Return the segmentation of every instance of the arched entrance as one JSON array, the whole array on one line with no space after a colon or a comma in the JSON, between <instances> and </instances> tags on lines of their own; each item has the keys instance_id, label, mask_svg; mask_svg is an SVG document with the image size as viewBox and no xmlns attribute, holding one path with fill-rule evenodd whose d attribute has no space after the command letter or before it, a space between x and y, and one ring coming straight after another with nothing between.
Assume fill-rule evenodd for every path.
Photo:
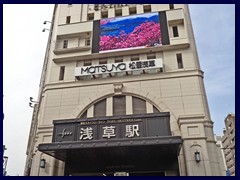
<instances>
[{"instance_id":1,"label":"arched entrance","mask_svg":"<svg viewBox=\"0 0 240 180\"><path fill-rule=\"evenodd\" d=\"M88 100L78 106L75 110L76 119L58 120L54 122L53 143L39 145L39 150L44 152L58 159L65 161L65 175L112 175L117 173L121 173L131 175L164 175L168 172L174 172L175 176L179 174L178 156L180 151L182 140L180 136L176 136L180 130L175 128L176 124L176 118L170 111L167 106L160 101L157 97L137 91L133 89L123 87L115 86L113 90L105 91L88 98Z\"/></svg>"}]
</instances>

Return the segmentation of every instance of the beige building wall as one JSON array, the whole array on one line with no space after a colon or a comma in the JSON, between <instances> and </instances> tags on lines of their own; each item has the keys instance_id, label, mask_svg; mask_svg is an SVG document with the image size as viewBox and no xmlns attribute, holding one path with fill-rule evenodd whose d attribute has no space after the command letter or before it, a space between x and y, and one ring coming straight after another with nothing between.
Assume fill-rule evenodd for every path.
<instances>
[{"instance_id":1,"label":"beige building wall","mask_svg":"<svg viewBox=\"0 0 240 180\"><path fill-rule=\"evenodd\" d=\"M112 116L112 97L118 93L126 95L127 106L126 110L127 114L133 114L131 100L132 96L136 96L146 100L147 112L153 112L153 106L157 107L160 112L171 112L170 120L172 135L181 136L183 140L183 144L179 156L179 170L181 176L201 176L222 175L221 168L221 164L218 160L218 152L213 133L213 124L210 115L203 80L203 73L200 68L188 7L187 5L179 4L174 4L174 9L170 9L169 4L143 4L122 6L122 15L126 16L130 14L133 8L136 8L136 13L140 14L150 10L151 12L166 11L170 45L154 48L98 54L91 55L91 46L81 46L83 36L92 39L93 21L88 19L94 14L94 20L99 20L107 11L107 17L115 17L115 8L110 8L105 11L94 11L94 5L89 4L64 4L55 6L55 11L52 23L51 36L49 50L47 53L48 62L46 68L43 91L40 96L40 100L38 115L35 119L37 123L36 133L30 134L29 141L32 142L35 138L34 145L27 147L33 152L28 154L28 159L32 156L31 175L63 175L64 171L64 163L38 151L37 146L42 143L49 143L52 141L53 125L53 120L79 118L86 110L88 118L93 116L93 105L103 98L107 98L107 115ZM138 55L141 60L146 60L149 53L155 54L156 58L162 58L163 64L163 72L158 73L95 79L77 80L74 75L75 68L83 65L85 60L92 61L92 64L99 64L99 59L106 58L108 63L114 63L115 57L122 56L125 62L129 62L132 55ZM182 53L182 60L183 68L179 68L176 55ZM179 37L173 37L172 27L177 25L179 33ZM39 167L41 158L46 158L47 165L44 169ZM199 151L201 156L201 161L197 163L194 156L195 151ZM65 49L61 49L65 40L69 40L69 48ZM65 67L63 80L59 80L61 67ZM67 15L71 17L69 24L66 24ZM120 90L116 84L121 85Z\"/></svg>"},{"instance_id":2,"label":"beige building wall","mask_svg":"<svg viewBox=\"0 0 240 180\"><path fill-rule=\"evenodd\" d=\"M235 176L235 114L229 113L225 119L224 118L225 128L223 132L224 133L221 140L222 140L222 144L224 152L227 168L230 172L231 176Z\"/></svg>"}]
</instances>

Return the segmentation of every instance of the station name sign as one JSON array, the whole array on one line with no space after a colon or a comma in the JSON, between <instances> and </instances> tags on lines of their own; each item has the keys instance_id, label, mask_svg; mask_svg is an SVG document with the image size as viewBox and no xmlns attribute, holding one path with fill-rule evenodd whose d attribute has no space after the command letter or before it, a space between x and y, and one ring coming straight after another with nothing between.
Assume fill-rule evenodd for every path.
<instances>
[{"instance_id":1,"label":"station name sign","mask_svg":"<svg viewBox=\"0 0 240 180\"><path fill-rule=\"evenodd\" d=\"M119 118L114 116L107 118L104 117L100 118L91 118L82 120L80 119L76 121L60 121L54 124L53 142L58 142L81 141L91 141L98 140L103 141L109 139L132 139L144 137L167 136L171 135L170 129L169 118L169 113L151 113L153 114L135 115L126 115Z\"/></svg>"},{"instance_id":2,"label":"station name sign","mask_svg":"<svg viewBox=\"0 0 240 180\"><path fill-rule=\"evenodd\" d=\"M75 75L76 77L89 75L93 75L109 73L121 72L132 71L150 69L154 69L163 67L162 63L162 59L153 59L149 60L144 60L138 61L124 62L108 64L98 65L86 66L80 67L76 67L75 71Z\"/></svg>"}]
</instances>

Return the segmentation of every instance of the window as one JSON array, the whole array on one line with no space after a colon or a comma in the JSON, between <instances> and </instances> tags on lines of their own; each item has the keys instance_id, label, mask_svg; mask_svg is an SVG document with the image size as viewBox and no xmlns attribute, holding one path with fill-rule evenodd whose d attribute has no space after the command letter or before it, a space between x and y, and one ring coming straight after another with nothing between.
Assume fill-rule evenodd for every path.
<instances>
[{"instance_id":1,"label":"window","mask_svg":"<svg viewBox=\"0 0 240 180\"><path fill-rule=\"evenodd\" d=\"M68 47L68 40L64 40L63 43L63 47L64 49Z\"/></svg>"},{"instance_id":2,"label":"window","mask_svg":"<svg viewBox=\"0 0 240 180\"><path fill-rule=\"evenodd\" d=\"M129 13L130 15L135 14L137 14L136 7L132 7L130 8L129 9Z\"/></svg>"},{"instance_id":3,"label":"window","mask_svg":"<svg viewBox=\"0 0 240 180\"><path fill-rule=\"evenodd\" d=\"M108 18L108 11L105 11L101 13L102 18Z\"/></svg>"},{"instance_id":4,"label":"window","mask_svg":"<svg viewBox=\"0 0 240 180\"><path fill-rule=\"evenodd\" d=\"M178 28L177 26L173 26L172 28L173 32L173 37L179 37Z\"/></svg>"},{"instance_id":5,"label":"window","mask_svg":"<svg viewBox=\"0 0 240 180\"><path fill-rule=\"evenodd\" d=\"M133 114L142 114L146 113L146 101L137 97L132 97Z\"/></svg>"},{"instance_id":6,"label":"window","mask_svg":"<svg viewBox=\"0 0 240 180\"><path fill-rule=\"evenodd\" d=\"M87 118L87 109L81 116L80 118Z\"/></svg>"},{"instance_id":7,"label":"window","mask_svg":"<svg viewBox=\"0 0 240 180\"><path fill-rule=\"evenodd\" d=\"M94 105L94 117L97 117L106 116L106 99L104 99L100 101L95 104Z\"/></svg>"},{"instance_id":8,"label":"window","mask_svg":"<svg viewBox=\"0 0 240 180\"><path fill-rule=\"evenodd\" d=\"M118 63L123 62L123 57L116 57L115 59L115 63Z\"/></svg>"},{"instance_id":9,"label":"window","mask_svg":"<svg viewBox=\"0 0 240 180\"><path fill-rule=\"evenodd\" d=\"M144 6L144 13L149 12L151 12L151 5L148 5Z\"/></svg>"},{"instance_id":10,"label":"window","mask_svg":"<svg viewBox=\"0 0 240 180\"><path fill-rule=\"evenodd\" d=\"M115 16L117 17L118 16L122 16L122 9L117 9L119 10L115 10Z\"/></svg>"},{"instance_id":11,"label":"window","mask_svg":"<svg viewBox=\"0 0 240 180\"><path fill-rule=\"evenodd\" d=\"M174 9L174 4L169 4L169 8L171 9Z\"/></svg>"},{"instance_id":12,"label":"window","mask_svg":"<svg viewBox=\"0 0 240 180\"><path fill-rule=\"evenodd\" d=\"M113 99L113 115L126 115L126 97L124 96L114 96Z\"/></svg>"},{"instance_id":13,"label":"window","mask_svg":"<svg viewBox=\"0 0 240 180\"><path fill-rule=\"evenodd\" d=\"M131 61L138 61L139 60L139 56L138 55L134 55L132 56L131 57Z\"/></svg>"},{"instance_id":14,"label":"window","mask_svg":"<svg viewBox=\"0 0 240 180\"><path fill-rule=\"evenodd\" d=\"M85 40L85 46L90 46L91 42L90 44L90 37L86 37Z\"/></svg>"},{"instance_id":15,"label":"window","mask_svg":"<svg viewBox=\"0 0 240 180\"><path fill-rule=\"evenodd\" d=\"M67 16L66 19L66 24L69 24L71 20L71 16Z\"/></svg>"},{"instance_id":16,"label":"window","mask_svg":"<svg viewBox=\"0 0 240 180\"><path fill-rule=\"evenodd\" d=\"M60 80L64 80L65 66L61 66L60 68L59 79Z\"/></svg>"},{"instance_id":17,"label":"window","mask_svg":"<svg viewBox=\"0 0 240 180\"><path fill-rule=\"evenodd\" d=\"M147 59L156 59L156 54L154 53L150 54L147 54Z\"/></svg>"},{"instance_id":18,"label":"window","mask_svg":"<svg viewBox=\"0 0 240 180\"><path fill-rule=\"evenodd\" d=\"M177 59L178 69L182 69L183 67L182 54L180 53L178 54L176 54Z\"/></svg>"},{"instance_id":19,"label":"window","mask_svg":"<svg viewBox=\"0 0 240 180\"><path fill-rule=\"evenodd\" d=\"M88 19L89 21L94 20L94 13L90 13L92 14L88 14Z\"/></svg>"},{"instance_id":20,"label":"window","mask_svg":"<svg viewBox=\"0 0 240 180\"><path fill-rule=\"evenodd\" d=\"M99 64L107 64L107 59L103 58L104 59L99 59Z\"/></svg>"},{"instance_id":21,"label":"window","mask_svg":"<svg viewBox=\"0 0 240 180\"><path fill-rule=\"evenodd\" d=\"M92 64L92 62L90 61L84 61L84 66L91 66Z\"/></svg>"},{"instance_id":22,"label":"window","mask_svg":"<svg viewBox=\"0 0 240 180\"><path fill-rule=\"evenodd\" d=\"M153 108L153 113L160 113L160 112L154 105Z\"/></svg>"}]
</instances>

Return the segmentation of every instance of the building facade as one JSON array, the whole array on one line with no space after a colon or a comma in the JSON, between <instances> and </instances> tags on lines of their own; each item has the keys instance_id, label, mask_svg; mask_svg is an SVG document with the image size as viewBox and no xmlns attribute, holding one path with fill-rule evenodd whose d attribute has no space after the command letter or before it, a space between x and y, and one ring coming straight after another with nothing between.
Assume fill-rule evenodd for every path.
<instances>
[{"instance_id":1,"label":"building facade","mask_svg":"<svg viewBox=\"0 0 240 180\"><path fill-rule=\"evenodd\" d=\"M25 175L38 176L88 175L92 176L125 175L133 176L138 175L152 175L167 176L171 175L190 176L198 176L225 175L222 165L219 161L219 149L214 138L213 125L210 115L203 80L203 72L200 67L193 32L188 6L183 4L56 4L54 10L41 79L38 101L34 108L27 150L27 157L25 171Z\"/></svg>"},{"instance_id":2,"label":"building facade","mask_svg":"<svg viewBox=\"0 0 240 180\"><path fill-rule=\"evenodd\" d=\"M235 176L235 114L229 113L227 116L224 120L225 125L225 129L223 131L223 135L221 139L226 162L227 168L227 169L230 173L231 176Z\"/></svg>"}]
</instances>

